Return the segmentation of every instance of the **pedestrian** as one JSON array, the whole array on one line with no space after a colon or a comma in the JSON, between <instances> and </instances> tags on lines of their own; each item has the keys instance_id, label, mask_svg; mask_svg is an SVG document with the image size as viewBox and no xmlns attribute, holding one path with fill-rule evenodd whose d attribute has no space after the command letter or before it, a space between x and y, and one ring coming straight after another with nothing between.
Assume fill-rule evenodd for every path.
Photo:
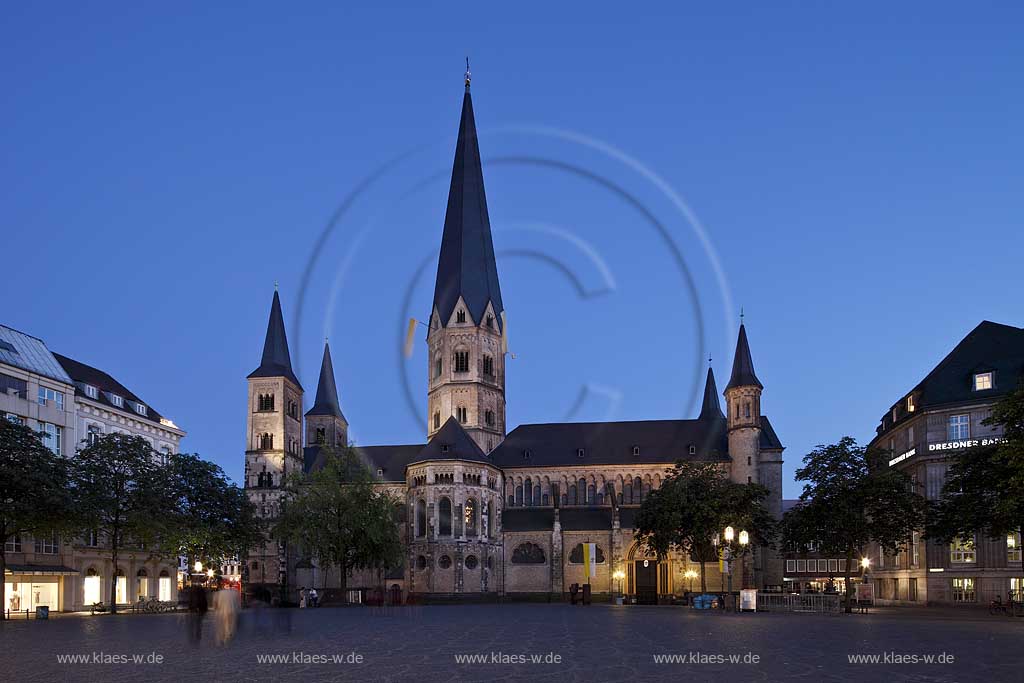
<instances>
[{"instance_id":1,"label":"pedestrian","mask_svg":"<svg viewBox=\"0 0 1024 683\"><path fill-rule=\"evenodd\" d=\"M299 608L301 609L306 608L307 604L307 591L305 587L301 587L300 590Z\"/></svg>"},{"instance_id":2,"label":"pedestrian","mask_svg":"<svg viewBox=\"0 0 1024 683\"><path fill-rule=\"evenodd\" d=\"M318 607L318 593L315 588L310 588L309 595L309 606L313 608Z\"/></svg>"},{"instance_id":3,"label":"pedestrian","mask_svg":"<svg viewBox=\"0 0 1024 683\"><path fill-rule=\"evenodd\" d=\"M214 601L216 633L216 640L219 645L224 645L233 638L236 630L240 602L238 592L232 589L221 589L214 594Z\"/></svg>"}]
</instances>

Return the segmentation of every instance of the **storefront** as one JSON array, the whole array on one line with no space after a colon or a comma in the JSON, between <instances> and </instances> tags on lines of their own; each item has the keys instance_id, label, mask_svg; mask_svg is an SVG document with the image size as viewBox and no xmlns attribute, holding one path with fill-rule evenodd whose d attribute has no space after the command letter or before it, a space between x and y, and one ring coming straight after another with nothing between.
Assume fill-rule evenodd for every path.
<instances>
[{"instance_id":1,"label":"storefront","mask_svg":"<svg viewBox=\"0 0 1024 683\"><path fill-rule=\"evenodd\" d=\"M65 577L79 575L76 570L58 565L7 565L5 576L5 602L3 609L10 612L34 612L37 607L48 607L52 612L64 609Z\"/></svg>"}]
</instances>

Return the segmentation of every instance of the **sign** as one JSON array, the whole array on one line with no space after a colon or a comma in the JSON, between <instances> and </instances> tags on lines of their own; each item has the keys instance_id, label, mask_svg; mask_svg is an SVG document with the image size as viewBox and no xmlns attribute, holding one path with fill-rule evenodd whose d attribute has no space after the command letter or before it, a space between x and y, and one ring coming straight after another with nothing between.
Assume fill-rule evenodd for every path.
<instances>
[{"instance_id":1,"label":"sign","mask_svg":"<svg viewBox=\"0 0 1024 683\"><path fill-rule=\"evenodd\" d=\"M595 543L583 543L583 554L586 583L590 583L592 578L596 578L596 555L597 551ZM643 566L647 566L647 560Z\"/></svg>"},{"instance_id":2,"label":"sign","mask_svg":"<svg viewBox=\"0 0 1024 683\"><path fill-rule=\"evenodd\" d=\"M1000 437L988 437L990 438L975 439L941 442L928 445L928 452L950 450L956 450L1007 443L1007 439Z\"/></svg>"},{"instance_id":3,"label":"sign","mask_svg":"<svg viewBox=\"0 0 1024 683\"><path fill-rule=\"evenodd\" d=\"M888 461L888 465L892 466L901 462L915 455L916 453L916 448L913 448L908 451Z\"/></svg>"},{"instance_id":4,"label":"sign","mask_svg":"<svg viewBox=\"0 0 1024 683\"><path fill-rule=\"evenodd\" d=\"M874 585L869 582L865 581L860 583L856 584L856 599L858 602L865 601L873 604L874 598Z\"/></svg>"},{"instance_id":5,"label":"sign","mask_svg":"<svg viewBox=\"0 0 1024 683\"><path fill-rule=\"evenodd\" d=\"M757 589L740 589L740 611L756 611L757 593Z\"/></svg>"}]
</instances>

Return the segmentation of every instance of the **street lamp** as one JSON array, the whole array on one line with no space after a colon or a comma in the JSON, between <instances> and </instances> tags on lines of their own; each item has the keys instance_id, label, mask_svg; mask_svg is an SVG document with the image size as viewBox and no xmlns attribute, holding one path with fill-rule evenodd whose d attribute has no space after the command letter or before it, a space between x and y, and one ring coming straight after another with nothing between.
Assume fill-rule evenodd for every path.
<instances>
[{"instance_id":1,"label":"street lamp","mask_svg":"<svg viewBox=\"0 0 1024 683\"><path fill-rule=\"evenodd\" d=\"M869 558L865 557L863 557L860 562L861 568L866 571L870 568L870 566L871 562Z\"/></svg>"},{"instance_id":2,"label":"street lamp","mask_svg":"<svg viewBox=\"0 0 1024 683\"><path fill-rule=\"evenodd\" d=\"M617 599L617 604L622 604L622 582L625 577L625 573L622 569L618 569L612 573L612 577L619 582L619 596Z\"/></svg>"},{"instance_id":3,"label":"street lamp","mask_svg":"<svg viewBox=\"0 0 1024 683\"><path fill-rule=\"evenodd\" d=\"M693 589L692 585L693 581L698 575L698 573L692 569L687 569L684 575L689 581L689 592L692 593Z\"/></svg>"},{"instance_id":4,"label":"street lamp","mask_svg":"<svg viewBox=\"0 0 1024 683\"><path fill-rule=\"evenodd\" d=\"M194 572L197 573L201 573L203 569L203 566L201 561L197 560L194 564Z\"/></svg>"},{"instance_id":5,"label":"street lamp","mask_svg":"<svg viewBox=\"0 0 1024 683\"><path fill-rule=\"evenodd\" d=\"M734 538L734 531L733 527L727 526L724 531L724 538L727 543L731 543Z\"/></svg>"}]
</instances>

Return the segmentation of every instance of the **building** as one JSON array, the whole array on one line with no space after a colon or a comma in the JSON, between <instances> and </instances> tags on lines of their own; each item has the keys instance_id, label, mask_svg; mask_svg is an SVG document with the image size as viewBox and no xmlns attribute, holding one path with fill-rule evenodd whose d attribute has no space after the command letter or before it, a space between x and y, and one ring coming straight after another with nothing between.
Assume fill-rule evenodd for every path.
<instances>
[{"instance_id":1,"label":"building","mask_svg":"<svg viewBox=\"0 0 1024 683\"><path fill-rule=\"evenodd\" d=\"M176 453L186 433L107 373L50 351L42 340L0 325L0 410L6 418L42 431L45 443L60 456L73 457L78 449L101 434L112 432L128 433L146 438L160 454ZM102 540L92 533L83 538L16 539L7 543L6 609L32 610L44 605L55 611L77 611L97 602L109 600L111 572L117 571L116 600L122 604L133 603L143 596L176 601L175 561L151 557L150 553L140 549L124 549L120 554L118 569L112 568Z\"/></svg>"},{"instance_id":2,"label":"building","mask_svg":"<svg viewBox=\"0 0 1024 683\"><path fill-rule=\"evenodd\" d=\"M584 578L583 542L597 543L597 576L590 581L596 594L619 589L615 574L623 571L622 591L649 603L687 590L688 557L658 558L638 547L633 538L638 506L676 461L714 462L738 482L760 482L770 489L769 511L780 517L782 445L761 407L762 384L756 376L745 327L741 325L723 415L713 372L708 369L702 410L696 419L619 422L526 424L508 431L506 422L504 309L489 223L468 72L428 329L426 443L359 447L360 453L380 483L405 503L402 531L408 550L405 566L388 573L387 589L435 599L484 599L499 595L561 596ZM348 424L339 406L330 350L325 346L314 406L302 417L303 390L291 367L279 295L275 290L260 366L249 376L245 485L261 516L272 519L281 504L280 482L292 472L318 468L321 444L346 444ZM339 578L281 544L269 542L249 555L246 570L251 591L295 602L298 587L314 585L328 596ZM754 553L752 579L758 586L782 585L782 560L760 548ZM376 577L355 575L347 583L354 592L378 585ZM724 586L726 580L710 567L709 587Z\"/></svg>"},{"instance_id":3,"label":"building","mask_svg":"<svg viewBox=\"0 0 1024 683\"><path fill-rule=\"evenodd\" d=\"M972 330L928 375L885 411L870 446L887 450L891 455L888 465L908 472L917 491L932 501L939 499L953 456L964 451L1001 442L1001 427L982 424L996 402L1017 388L1024 375L1024 329L985 321ZM876 600L884 603L983 604L996 597L1006 597L1007 591L1021 589L1021 540L1018 533L1004 539L991 539L981 534L949 545L923 539L915 532L906 550L893 557L874 546L869 552Z\"/></svg>"},{"instance_id":4,"label":"building","mask_svg":"<svg viewBox=\"0 0 1024 683\"><path fill-rule=\"evenodd\" d=\"M847 568L847 558L821 553L809 548L806 552L790 552L785 554L783 587L786 592L801 593L823 593L831 587L841 594L845 593L845 576ZM851 569L852 583L857 583L862 578L862 570L859 556L853 559L854 565ZM784 514L801 503L798 499L786 499L781 502Z\"/></svg>"}]
</instances>

